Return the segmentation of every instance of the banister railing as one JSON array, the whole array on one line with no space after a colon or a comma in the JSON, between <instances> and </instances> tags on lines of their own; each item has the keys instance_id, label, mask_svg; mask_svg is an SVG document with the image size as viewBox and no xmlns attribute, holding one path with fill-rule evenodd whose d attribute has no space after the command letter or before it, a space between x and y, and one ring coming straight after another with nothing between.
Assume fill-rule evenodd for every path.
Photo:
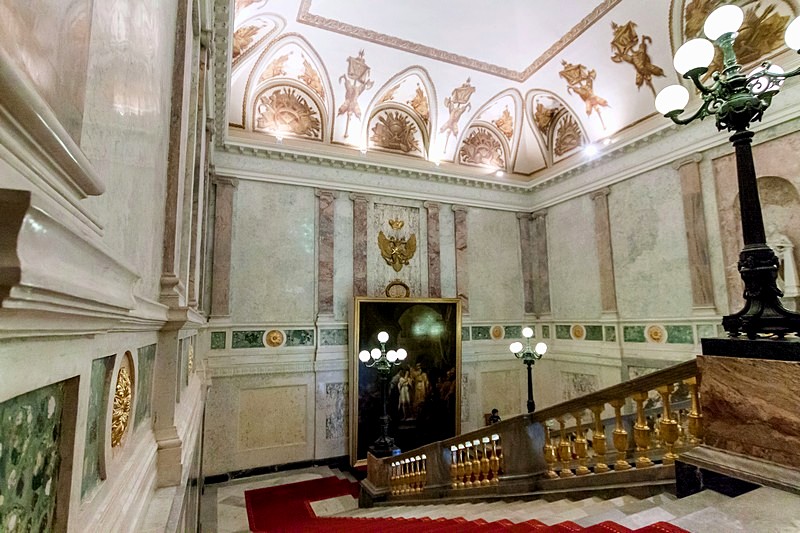
<instances>
[{"instance_id":1,"label":"banister railing","mask_svg":"<svg viewBox=\"0 0 800 533\"><path fill-rule=\"evenodd\" d=\"M390 458L376 459L371 455L367 486L374 496L386 496L390 498L428 498L459 494L505 493L538 490L544 481L599 475L619 475L624 471L648 469L657 464L668 465L674 463L676 447L688 447L701 443L703 435L702 416L698 395L697 364L692 360L528 414L521 415L443 441L435 442ZM688 389L688 414L683 421L672 411L675 384L685 385L682 390ZM650 404L655 392L660 403L660 422ZM606 421L601 417L608 404L615 415ZM613 451L608 445L607 423L614 424L610 435ZM622 414L623 408L635 404L634 413Z\"/></svg>"}]
</instances>

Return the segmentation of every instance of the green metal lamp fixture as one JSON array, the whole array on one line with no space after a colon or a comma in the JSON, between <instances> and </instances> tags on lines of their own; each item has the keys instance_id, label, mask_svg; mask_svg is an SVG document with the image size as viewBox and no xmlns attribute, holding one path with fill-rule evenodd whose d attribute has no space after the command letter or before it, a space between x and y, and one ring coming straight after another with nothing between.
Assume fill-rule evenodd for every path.
<instances>
[{"instance_id":1,"label":"green metal lamp fixture","mask_svg":"<svg viewBox=\"0 0 800 533\"><path fill-rule=\"evenodd\" d=\"M730 336L738 337L742 332L752 339L762 334L783 338L788 333L800 333L800 314L785 309L779 299L783 294L777 285L779 261L772 249L767 245L751 147L753 133L748 128L752 122L759 121L786 79L800 74L800 68L787 72L778 66L766 61L747 75L743 72L732 47L744 17L742 10L736 5L724 5L712 12L705 21L704 32L709 40L700 38L688 41L675 52L674 67L685 79L691 80L699 92L702 102L696 111L685 118L680 118L689 100L689 91L682 85L669 86L660 91L655 100L656 110L680 125L711 116L715 116L717 129L734 132L730 139L735 149L744 246L739 258L738 269L745 285L745 305L739 312L723 317L723 327ZM715 52L714 44L723 52L723 71L713 73L711 85L704 85L700 78L706 74ZM785 42L789 48L800 51L800 17L786 27Z\"/></svg>"},{"instance_id":2,"label":"green metal lamp fixture","mask_svg":"<svg viewBox=\"0 0 800 533\"><path fill-rule=\"evenodd\" d=\"M379 457L394 455L400 451L395 445L393 438L389 436L389 428L390 418L387 407L388 395L387 387L392 368L401 364L407 358L407 351L401 347L396 350L386 350L386 346L389 336L387 332L381 331L376 335L381 348L374 348L370 351L362 350L357 357L368 368L375 368L378 374L383 406L383 414L380 418L381 422L381 434L369 449L374 456Z\"/></svg>"},{"instance_id":3,"label":"green metal lamp fixture","mask_svg":"<svg viewBox=\"0 0 800 533\"><path fill-rule=\"evenodd\" d=\"M532 374L531 366L537 361L540 360L547 350L547 345L543 342L538 342L532 350L531 345L531 339L533 336L533 330L529 327L522 328L522 334L526 341L525 347L520 341L513 342L509 347L510 351L519 359L522 359L523 363L527 365L527 394L528 392L527 407L528 413L533 413L535 410L535 403L533 397Z\"/></svg>"}]
</instances>

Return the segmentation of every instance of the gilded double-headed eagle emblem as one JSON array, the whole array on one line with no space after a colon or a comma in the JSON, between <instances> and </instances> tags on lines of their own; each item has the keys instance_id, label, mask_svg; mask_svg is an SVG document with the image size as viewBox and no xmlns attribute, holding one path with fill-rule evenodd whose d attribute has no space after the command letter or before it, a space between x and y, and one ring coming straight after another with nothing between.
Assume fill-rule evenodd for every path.
<instances>
[{"instance_id":1,"label":"gilded double-headed eagle emblem","mask_svg":"<svg viewBox=\"0 0 800 533\"><path fill-rule=\"evenodd\" d=\"M387 237L381 229L378 235L378 244L383 258L387 264L391 266L398 273L404 265L408 265L410 260L414 255L416 251L416 236L412 233L409 238L391 236ZM389 224L395 231L399 231L405 223L401 220L389 220Z\"/></svg>"}]
</instances>

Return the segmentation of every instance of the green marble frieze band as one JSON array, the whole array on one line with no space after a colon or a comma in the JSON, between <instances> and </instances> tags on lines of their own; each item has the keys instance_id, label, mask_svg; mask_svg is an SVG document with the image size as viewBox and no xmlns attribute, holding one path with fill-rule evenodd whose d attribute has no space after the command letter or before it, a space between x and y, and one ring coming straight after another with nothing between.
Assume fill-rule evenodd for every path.
<instances>
[{"instance_id":1,"label":"green marble frieze band","mask_svg":"<svg viewBox=\"0 0 800 533\"><path fill-rule=\"evenodd\" d=\"M624 342L645 342L645 326L623 326L623 338Z\"/></svg>"},{"instance_id":2,"label":"green marble frieze band","mask_svg":"<svg viewBox=\"0 0 800 533\"><path fill-rule=\"evenodd\" d=\"M610 342L615 342L616 340L616 327L614 326L604 326L604 331L605 341Z\"/></svg>"},{"instance_id":3,"label":"green marble frieze band","mask_svg":"<svg viewBox=\"0 0 800 533\"><path fill-rule=\"evenodd\" d=\"M83 464L83 475L81 485L81 497L85 498L101 481L100 471L101 467L101 462L104 452L102 437L105 433L105 424L108 401L109 385L114 364L114 355L93 360L91 370L90 392L88 408Z\"/></svg>"},{"instance_id":4,"label":"green marble frieze band","mask_svg":"<svg viewBox=\"0 0 800 533\"><path fill-rule=\"evenodd\" d=\"M490 330L490 326L471 326L471 332L472 340L489 340L491 337Z\"/></svg>"},{"instance_id":5,"label":"green marble frieze band","mask_svg":"<svg viewBox=\"0 0 800 533\"><path fill-rule=\"evenodd\" d=\"M546 339L550 339L550 326L548 325L543 325L542 328L542 337Z\"/></svg>"},{"instance_id":6,"label":"green marble frieze band","mask_svg":"<svg viewBox=\"0 0 800 533\"><path fill-rule=\"evenodd\" d=\"M286 335L285 346L314 346L314 331L306 329L298 329L296 330L285 330Z\"/></svg>"},{"instance_id":7,"label":"green marble frieze band","mask_svg":"<svg viewBox=\"0 0 800 533\"><path fill-rule=\"evenodd\" d=\"M667 332L667 343L674 344L694 344L693 329L691 325L666 325L665 328Z\"/></svg>"},{"instance_id":8,"label":"green marble frieze band","mask_svg":"<svg viewBox=\"0 0 800 533\"><path fill-rule=\"evenodd\" d=\"M345 329L322 329L319 334L320 346L346 346L348 343L348 331Z\"/></svg>"},{"instance_id":9,"label":"green marble frieze band","mask_svg":"<svg viewBox=\"0 0 800 533\"><path fill-rule=\"evenodd\" d=\"M522 326L514 325L510 326L505 326L505 333L504 337L507 339L518 339L522 338Z\"/></svg>"},{"instance_id":10,"label":"green marble frieze band","mask_svg":"<svg viewBox=\"0 0 800 533\"><path fill-rule=\"evenodd\" d=\"M248 331L233 331L232 336L232 348L236 349L239 348L264 348L263 337L266 330L250 330Z\"/></svg>"},{"instance_id":11,"label":"green marble frieze band","mask_svg":"<svg viewBox=\"0 0 800 533\"><path fill-rule=\"evenodd\" d=\"M603 330L602 326L598 325L586 325L585 328L585 340L592 341L603 341Z\"/></svg>"},{"instance_id":12,"label":"green marble frieze band","mask_svg":"<svg viewBox=\"0 0 800 533\"><path fill-rule=\"evenodd\" d=\"M462 342L469 341L471 340L470 329L470 327L462 327L461 332L461 338Z\"/></svg>"},{"instance_id":13,"label":"green marble frieze band","mask_svg":"<svg viewBox=\"0 0 800 533\"><path fill-rule=\"evenodd\" d=\"M210 349L215 350L225 349L226 341L226 331L217 331L211 333L211 341Z\"/></svg>"},{"instance_id":14,"label":"green marble frieze band","mask_svg":"<svg viewBox=\"0 0 800 533\"><path fill-rule=\"evenodd\" d=\"M563 324L557 324L555 327L556 339L569 340L572 338L570 332L571 326Z\"/></svg>"},{"instance_id":15,"label":"green marble frieze band","mask_svg":"<svg viewBox=\"0 0 800 533\"><path fill-rule=\"evenodd\" d=\"M136 381L136 402L134 427L138 428L142 422L150 417L153 373L156 351L156 344L152 344L138 349L137 353L138 361L138 378Z\"/></svg>"},{"instance_id":16,"label":"green marble frieze band","mask_svg":"<svg viewBox=\"0 0 800 533\"><path fill-rule=\"evenodd\" d=\"M61 382L23 394L0 404L0 531L53 531L54 525L59 469L61 461L59 450L62 434L62 412L64 404L65 384Z\"/></svg>"}]
</instances>

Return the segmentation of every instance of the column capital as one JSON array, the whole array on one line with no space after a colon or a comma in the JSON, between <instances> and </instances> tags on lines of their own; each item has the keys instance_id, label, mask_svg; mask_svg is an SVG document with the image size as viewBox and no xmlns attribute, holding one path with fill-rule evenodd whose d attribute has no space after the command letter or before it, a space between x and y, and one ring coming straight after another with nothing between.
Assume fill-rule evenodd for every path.
<instances>
[{"instance_id":1,"label":"column capital","mask_svg":"<svg viewBox=\"0 0 800 533\"><path fill-rule=\"evenodd\" d=\"M364 203L368 202L369 198L365 195L357 193L351 193L350 192L349 197L354 203Z\"/></svg>"},{"instance_id":2,"label":"column capital","mask_svg":"<svg viewBox=\"0 0 800 533\"><path fill-rule=\"evenodd\" d=\"M679 170L682 166L693 163L697 164L703 159L703 155L700 153L694 153L694 154L673 162L671 167L675 170Z\"/></svg>"},{"instance_id":3,"label":"column capital","mask_svg":"<svg viewBox=\"0 0 800 533\"><path fill-rule=\"evenodd\" d=\"M324 189L320 189L318 187L315 191L315 196L322 198L339 198L339 191Z\"/></svg>"},{"instance_id":4,"label":"column capital","mask_svg":"<svg viewBox=\"0 0 800 533\"><path fill-rule=\"evenodd\" d=\"M590 197L593 201L597 201L599 199L604 199L610 194L611 190L609 187L604 187L591 193L590 192Z\"/></svg>"},{"instance_id":5,"label":"column capital","mask_svg":"<svg viewBox=\"0 0 800 533\"><path fill-rule=\"evenodd\" d=\"M212 183L218 186L228 186L233 188L237 188L240 180L234 177L226 176L222 176L212 172Z\"/></svg>"},{"instance_id":6,"label":"column capital","mask_svg":"<svg viewBox=\"0 0 800 533\"><path fill-rule=\"evenodd\" d=\"M451 207L452 211L457 212L466 212L468 211L468 207L463 205L452 205Z\"/></svg>"},{"instance_id":7,"label":"column capital","mask_svg":"<svg viewBox=\"0 0 800 533\"><path fill-rule=\"evenodd\" d=\"M538 211L530 213L530 218L535 221L539 219L546 219L547 213L547 209L543 209Z\"/></svg>"},{"instance_id":8,"label":"column capital","mask_svg":"<svg viewBox=\"0 0 800 533\"><path fill-rule=\"evenodd\" d=\"M440 208L440 204L436 202L427 201L423 202L423 207L424 207L429 211L438 211Z\"/></svg>"},{"instance_id":9,"label":"column capital","mask_svg":"<svg viewBox=\"0 0 800 533\"><path fill-rule=\"evenodd\" d=\"M533 214L530 212L516 212L515 214L517 219L531 219Z\"/></svg>"}]
</instances>

